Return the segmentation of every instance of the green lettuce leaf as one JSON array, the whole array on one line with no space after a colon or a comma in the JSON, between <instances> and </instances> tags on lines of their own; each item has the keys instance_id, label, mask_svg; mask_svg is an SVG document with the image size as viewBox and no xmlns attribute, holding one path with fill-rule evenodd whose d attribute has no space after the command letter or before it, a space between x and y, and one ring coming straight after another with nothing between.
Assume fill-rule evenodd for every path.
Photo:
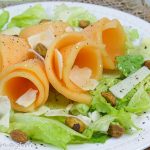
<instances>
[{"instance_id":1,"label":"green lettuce leaf","mask_svg":"<svg viewBox=\"0 0 150 150\"><path fill-rule=\"evenodd\" d=\"M113 114L111 114L115 117L115 121L119 122L119 124L123 126L126 130L128 132L130 132L132 128L134 128L138 130L139 129L134 123L132 119L132 114L123 110L124 109L122 109L117 111Z\"/></svg>"},{"instance_id":2,"label":"green lettuce leaf","mask_svg":"<svg viewBox=\"0 0 150 150\"><path fill-rule=\"evenodd\" d=\"M9 18L9 12L4 10L0 15L0 30L2 30L2 29L7 22L8 22Z\"/></svg>"},{"instance_id":3,"label":"green lettuce leaf","mask_svg":"<svg viewBox=\"0 0 150 150\"><path fill-rule=\"evenodd\" d=\"M92 123L91 124L89 127L90 128L95 132L96 131L98 131L102 133L107 133L110 123L114 121L115 117L114 117L110 115L105 115L96 121Z\"/></svg>"},{"instance_id":4,"label":"green lettuce leaf","mask_svg":"<svg viewBox=\"0 0 150 150\"><path fill-rule=\"evenodd\" d=\"M108 104L104 97L101 96L101 94L98 95L93 97L92 104L92 110L97 110L97 111L102 113L106 113L110 114L111 112L115 111L115 107L114 109L109 102Z\"/></svg>"},{"instance_id":5,"label":"green lettuce leaf","mask_svg":"<svg viewBox=\"0 0 150 150\"><path fill-rule=\"evenodd\" d=\"M109 90L110 87L116 84L119 80L120 79L107 78L105 78L101 80L99 85L97 86L96 90L92 92L92 98L93 96L92 102L92 106L91 106L93 111L96 110L101 113L104 114L105 114L104 117L108 115L109 117L109 115L113 117L115 122L117 122L125 128L128 133L131 128L135 128L138 129L134 124L132 120L132 114L128 112L126 112L123 108L126 106L126 105L124 106L122 102L121 104L119 98L118 100L117 98L117 103L120 103L119 106L121 107L115 106L117 107L112 107L110 103L108 103L104 97L99 93L104 92L105 92ZM133 96L136 91L136 90L132 92L131 93L128 98L124 99L125 102L126 100L128 105L129 99L129 97ZM124 107L122 107L123 105Z\"/></svg>"},{"instance_id":6,"label":"green lettuce leaf","mask_svg":"<svg viewBox=\"0 0 150 150\"><path fill-rule=\"evenodd\" d=\"M48 14L47 16L45 9L39 4L38 4L34 6L30 8L29 8L24 12L23 13L12 18L10 23L8 24L8 28L15 27L15 26L18 27L24 27L32 25L39 23L42 19L46 19L48 18Z\"/></svg>"},{"instance_id":7,"label":"green lettuce leaf","mask_svg":"<svg viewBox=\"0 0 150 150\"><path fill-rule=\"evenodd\" d=\"M67 144L71 143L75 143L78 141L82 141L80 142L87 140L87 137L75 131L63 124L56 120L51 119L47 118L30 115L20 114L14 114L14 115L11 120L10 127L8 132L10 132L13 130L17 129L21 130L27 134L29 138L30 138L33 140L39 141L50 144L66 149Z\"/></svg>"},{"instance_id":8,"label":"green lettuce leaf","mask_svg":"<svg viewBox=\"0 0 150 150\"><path fill-rule=\"evenodd\" d=\"M91 92L91 93L93 97L91 109L93 110L97 110L99 112L106 113L110 113L115 110L110 104L111 103L107 103L107 102L103 96L102 97L101 92L107 92L110 87L111 87L120 81L119 79L111 78L103 78L99 83L99 84L95 90Z\"/></svg>"},{"instance_id":9,"label":"green lettuce leaf","mask_svg":"<svg viewBox=\"0 0 150 150\"><path fill-rule=\"evenodd\" d=\"M150 55L150 37L148 38L144 38L142 41L142 42L137 51L134 52L137 53L143 56L145 60L146 59L147 60L148 59L149 61Z\"/></svg>"},{"instance_id":10,"label":"green lettuce leaf","mask_svg":"<svg viewBox=\"0 0 150 150\"><path fill-rule=\"evenodd\" d=\"M129 28L127 28L125 29L126 33L126 44L127 54L137 54L133 52L138 49L138 45L137 47L134 43L134 40L135 42L138 38L139 40L139 34L137 29Z\"/></svg>"},{"instance_id":11,"label":"green lettuce leaf","mask_svg":"<svg viewBox=\"0 0 150 150\"><path fill-rule=\"evenodd\" d=\"M120 56L116 57L117 68L121 71L124 76L126 76L126 77L135 72L143 65L144 61L144 57L141 55L126 55L124 56Z\"/></svg>"},{"instance_id":12,"label":"green lettuce leaf","mask_svg":"<svg viewBox=\"0 0 150 150\"><path fill-rule=\"evenodd\" d=\"M88 142L93 143L105 143L110 137L107 135L100 132L97 132L93 133L93 134L91 138L90 138Z\"/></svg>"},{"instance_id":13,"label":"green lettuce leaf","mask_svg":"<svg viewBox=\"0 0 150 150\"><path fill-rule=\"evenodd\" d=\"M84 115L86 116L89 110L89 106L85 104L74 104L71 109L70 112L71 114L76 115L81 115L79 114Z\"/></svg>"},{"instance_id":14,"label":"green lettuce leaf","mask_svg":"<svg viewBox=\"0 0 150 150\"><path fill-rule=\"evenodd\" d=\"M89 23L92 23L96 21L96 20L95 16L83 8L74 6L75 7L70 7L64 4L56 6L55 10L54 8L54 13L52 17L53 20L62 20L69 23L69 25L76 27L80 26L79 25L79 21L82 20L87 20L91 22Z\"/></svg>"},{"instance_id":15,"label":"green lettuce leaf","mask_svg":"<svg viewBox=\"0 0 150 150\"><path fill-rule=\"evenodd\" d=\"M150 109L150 97L146 91L145 90L143 86L141 86L133 96L129 102L126 108L127 111L134 113L141 113Z\"/></svg>"}]
</instances>

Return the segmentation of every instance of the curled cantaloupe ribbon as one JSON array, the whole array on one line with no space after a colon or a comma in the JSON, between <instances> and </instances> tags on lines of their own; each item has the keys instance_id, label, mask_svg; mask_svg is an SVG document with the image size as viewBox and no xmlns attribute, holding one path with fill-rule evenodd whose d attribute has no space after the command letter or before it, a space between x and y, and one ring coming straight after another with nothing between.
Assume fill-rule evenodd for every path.
<instances>
[{"instance_id":1,"label":"curled cantaloupe ribbon","mask_svg":"<svg viewBox=\"0 0 150 150\"><path fill-rule=\"evenodd\" d=\"M27 40L27 38L33 35L35 35L41 32L43 32L49 30L53 33L55 37L56 37L66 32L66 28L68 27L68 24L61 21L51 21L49 22L45 22L35 25L25 28L22 30L19 36Z\"/></svg>"},{"instance_id":2,"label":"curled cantaloupe ribbon","mask_svg":"<svg viewBox=\"0 0 150 150\"><path fill-rule=\"evenodd\" d=\"M1 33L0 38L0 72L4 69L13 64L15 64L21 62L30 58L30 52L28 51L29 47L28 43L23 39L18 37L6 35L2 35Z\"/></svg>"},{"instance_id":3,"label":"curled cantaloupe ribbon","mask_svg":"<svg viewBox=\"0 0 150 150\"><path fill-rule=\"evenodd\" d=\"M0 74L0 95L7 95L9 98L11 102L12 108L17 111L26 112L32 111L36 108L44 104L46 101L48 97L49 91L49 83L45 73L44 64L39 60L35 59L31 59L8 67ZM29 106L28 107L24 107L16 103L16 100L20 97L27 91L30 89L33 89L37 91L37 93L35 101ZM26 101L30 100L27 97Z\"/></svg>"},{"instance_id":4,"label":"curled cantaloupe ribbon","mask_svg":"<svg viewBox=\"0 0 150 150\"><path fill-rule=\"evenodd\" d=\"M101 44L102 42L105 46L105 48L103 52L102 50L103 62L104 69L115 69L115 63L114 65L115 57L117 56L124 55L125 53L125 46L126 36L123 27L117 19L110 20L106 18L102 18L102 19L98 21L94 24L85 28L83 32L85 33L87 37L88 37L92 40L96 41L96 42Z\"/></svg>"},{"instance_id":5,"label":"curled cantaloupe ribbon","mask_svg":"<svg viewBox=\"0 0 150 150\"><path fill-rule=\"evenodd\" d=\"M79 33L71 32L73 33L67 33L57 38L52 44L48 50L46 55L45 62L46 70L48 78L53 87L60 93L69 99L82 103L87 103L88 105L91 101L91 96L88 92L83 90L78 87L69 79L69 75L71 71L71 70L75 65L81 68L87 67L91 69L92 71L92 78L96 80L100 78L102 74L102 70L101 53L100 54L101 47L96 45L91 42L87 41L86 37L83 34ZM59 77L58 70L57 66L58 66L57 62L55 60L55 50L58 50L61 55L62 55L63 61L62 74L62 78Z\"/></svg>"}]
</instances>

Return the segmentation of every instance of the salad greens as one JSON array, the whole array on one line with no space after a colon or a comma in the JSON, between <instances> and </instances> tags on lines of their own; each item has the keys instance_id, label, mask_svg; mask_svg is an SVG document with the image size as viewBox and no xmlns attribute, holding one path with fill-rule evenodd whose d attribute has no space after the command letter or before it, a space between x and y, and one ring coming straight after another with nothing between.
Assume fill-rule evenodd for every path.
<instances>
[{"instance_id":1,"label":"salad greens","mask_svg":"<svg viewBox=\"0 0 150 150\"><path fill-rule=\"evenodd\" d=\"M139 46L138 50L135 51L135 53L137 53L141 55L146 59L144 60L149 60L150 56L150 38L144 38L142 41L141 45Z\"/></svg>"},{"instance_id":2,"label":"salad greens","mask_svg":"<svg viewBox=\"0 0 150 150\"><path fill-rule=\"evenodd\" d=\"M127 54L131 54L135 52L134 51L138 48L134 43L134 41L135 41L139 39L139 34L137 29L129 28L127 28L125 29L126 33L126 38L127 36L126 40L126 44Z\"/></svg>"},{"instance_id":3,"label":"salad greens","mask_svg":"<svg viewBox=\"0 0 150 150\"><path fill-rule=\"evenodd\" d=\"M87 115L89 110L89 106L85 104L74 104L70 111L71 114L76 115L82 114L83 115Z\"/></svg>"},{"instance_id":4,"label":"salad greens","mask_svg":"<svg viewBox=\"0 0 150 150\"><path fill-rule=\"evenodd\" d=\"M148 94L145 90L143 86L141 86L133 96L129 102L126 108L127 111L134 113L141 113L150 109L150 98Z\"/></svg>"},{"instance_id":5,"label":"salad greens","mask_svg":"<svg viewBox=\"0 0 150 150\"><path fill-rule=\"evenodd\" d=\"M111 122L114 121L115 117L114 117L110 115L105 115L99 119L91 124L89 127L90 128L94 131L99 131L99 132L107 134L108 129Z\"/></svg>"},{"instance_id":6,"label":"salad greens","mask_svg":"<svg viewBox=\"0 0 150 150\"><path fill-rule=\"evenodd\" d=\"M1 19L0 24L0 30L2 30L2 29L7 22L8 22L9 18L9 12L5 10L0 14L0 21Z\"/></svg>"},{"instance_id":7,"label":"salad greens","mask_svg":"<svg viewBox=\"0 0 150 150\"><path fill-rule=\"evenodd\" d=\"M76 27L80 26L79 25L79 21L82 20L87 20L91 22L89 23L93 23L96 22L96 17L89 12L83 8L79 7L68 7L67 5L63 4L61 5L59 5L55 8L54 13L52 17L52 20L62 20L69 23L69 25Z\"/></svg>"},{"instance_id":8,"label":"salad greens","mask_svg":"<svg viewBox=\"0 0 150 150\"><path fill-rule=\"evenodd\" d=\"M92 110L96 110L101 113L113 116L115 119L113 120L117 122L125 128L127 132L129 132L131 128L135 128L138 129L134 124L132 120L132 114L127 112L123 109L122 108L124 107L118 107L118 109L116 105L116 107L112 107L110 103L107 102L105 98L101 95L101 92L106 91L108 91L110 87L116 84L119 80L117 79L104 78L104 79L100 81L99 85L96 89L96 90L92 92L93 96L92 107L91 105L92 109ZM116 100L119 101L121 100Z\"/></svg>"},{"instance_id":9,"label":"salad greens","mask_svg":"<svg viewBox=\"0 0 150 150\"><path fill-rule=\"evenodd\" d=\"M38 4L34 6L30 8L29 8L21 14L12 18L10 23L8 24L8 28L17 27L24 27L32 25L39 23L42 19L47 19L48 17L48 16L44 8L39 4Z\"/></svg>"},{"instance_id":10,"label":"salad greens","mask_svg":"<svg viewBox=\"0 0 150 150\"><path fill-rule=\"evenodd\" d=\"M123 75L127 77L128 76L136 71L140 68L141 68L144 62L144 57L141 55L127 55L123 56L120 56L116 57L117 68L121 71Z\"/></svg>"},{"instance_id":11,"label":"salad greens","mask_svg":"<svg viewBox=\"0 0 150 150\"><path fill-rule=\"evenodd\" d=\"M25 132L28 136L30 138L34 140L37 140L46 143L58 146L63 148L66 149L66 145L69 143L76 143L76 139L78 141L87 140L87 137L71 129L65 125L56 120L55 120L48 118L33 116L32 115L18 114L17 113L12 116L9 130L7 131L9 132L13 131L11 130L19 129Z\"/></svg>"}]
</instances>

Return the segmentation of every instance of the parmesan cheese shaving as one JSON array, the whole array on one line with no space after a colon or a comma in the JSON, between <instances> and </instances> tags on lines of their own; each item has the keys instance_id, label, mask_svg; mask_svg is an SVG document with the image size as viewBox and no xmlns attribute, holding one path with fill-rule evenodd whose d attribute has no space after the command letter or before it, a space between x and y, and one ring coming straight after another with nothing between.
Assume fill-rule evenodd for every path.
<instances>
[{"instance_id":1,"label":"parmesan cheese shaving","mask_svg":"<svg viewBox=\"0 0 150 150\"><path fill-rule=\"evenodd\" d=\"M9 128L9 124L10 114L11 106L10 101L7 96L0 96L0 125L5 126L3 127Z\"/></svg>"},{"instance_id":2,"label":"parmesan cheese shaving","mask_svg":"<svg viewBox=\"0 0 150 150\"><path fill-rule=\"evenodd\" d=\"M36 94L37 96L38 91L31 88L27 91L20 97L16 100L16 103L21 106L26 107L30 106L36 99Z\"/></svg>"},{"instance_id":3,"label":"parmesan cheese shaving","mask_svg":"<svg viewBox=\"0 0 150 150\"><path fill-rule=\"evenodd\" d=\"M54 39L55 38L53 33L49 30L46 31L42 32L41 32L32 36L31 35L28 39L28 41L32 49L33 48L34 49L37 44L40 43L44 45L44 46L48 48L51 43Z\"/></svg>"},{"instance_id":4,"label":"parmesan cheese shaving","mask_svg":"<svg viewBox=\"0 0 150 150\"><path fill-rule=\"evenodd\" d=\"M79 68L79 67L75 65L71 71L69 77L70 80L76 85L82 89L86 91L90 90L94 90L98 84L98 81L94 79L90 79L90 78L92 74L92 70L87 67L81 68Z\"/></svg>"},{"instance_id":5,"label":"parmesan cheese shaving","mask_svg":"<svg viewBox=\"0 0 150 150\"><path fill-rule=\"evenodd\" d=\"M136 71L136 72L125 79L121 81L117 84L113 86L109 89L117 98L123 98L126 94L127 96L128 92L132 90L136 85L142 81L149 75L150 75L150 71L147 67L143 66L143 67Z\"/></svg>"},{"instance_id":6,"label":"parmesan cheese shaving","mask_svg":"<svg viewBox=\"0 0 150 150\"><path fill-rule=\"evenodd\" d=\"M54 53L55 67L57 75L58 75L59 79L62 79L63 63L63 58L61 53L60 53L58 49L56 49L55 48Z\"/></svg>"}]
</instances>

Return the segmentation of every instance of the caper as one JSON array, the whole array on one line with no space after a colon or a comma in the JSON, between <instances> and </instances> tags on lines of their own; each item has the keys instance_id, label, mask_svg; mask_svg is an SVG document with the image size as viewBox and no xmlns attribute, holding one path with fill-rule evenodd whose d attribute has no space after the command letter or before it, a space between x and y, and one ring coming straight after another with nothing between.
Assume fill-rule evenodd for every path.
<instances>
[{"instance_id":1,"label":"caper","mask_svg":"<svg viewBox=\"0 0 150 150\"><path fill-rule=\"evenodd\" d=\"M41 43L38 43L35 48L36 52L38 52L41 56L45 58L47 52L47 48Z\"/></svg>"},{"instance_id":2,"label":"caper","mask_svg":"<svg viewBox=\"0 0 150 150\"><path fill-rule=\"evenodd\" d=\"M65 121L65 124L74 130L81 133L85 130L86 126L81 120L75 117L67 117Z\"/></svg>"}]
</instances>

